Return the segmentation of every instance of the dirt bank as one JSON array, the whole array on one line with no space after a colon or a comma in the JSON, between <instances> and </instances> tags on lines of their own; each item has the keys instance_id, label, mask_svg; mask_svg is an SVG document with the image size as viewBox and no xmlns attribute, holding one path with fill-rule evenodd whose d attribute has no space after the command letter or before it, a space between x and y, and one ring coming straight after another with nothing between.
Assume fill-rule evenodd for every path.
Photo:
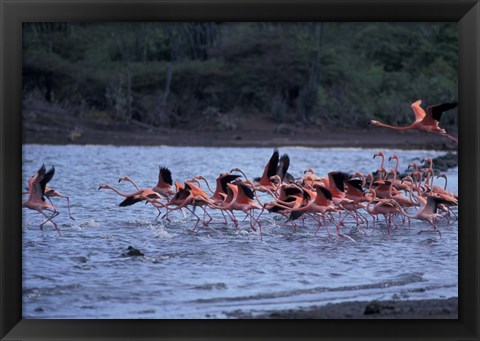
<instances>
[{"instance_id":1,"label":"dirt bank","mask_svg":"<svg viewBox=\"0 0 480 341\"><path fill-rule=\"evenodd\" d=\"M63 113L60 121L58 113L29 109L23 111L23 143L58 144L90 144L135 145L208 146L261 147L294 146L325 147L348 147L416 149L455 150L458 145L437 135L414 132L396 132L366 125L362 130L341 130L323 129L317 126L305 127L274 124L260 120L256 120L254 116L247 117L239 123L237 129L228 131L212 130L208 127L191 130L152 127L138 122L123 124L82 119Z\"/></svg>"},{"instance_id":2,"label":"dirt bank","mask_svg":"<svg viewBox=\"0 0 480 341\"><path fill-rule=\"evenodd\" d=\"M307 308L303 308L283 310L275 310L261 313L238 311L226 314L229 318L249 319L253 318L258 319L458 319L458 298L450 298L448 299L437 299L398 301L348 302L333 304L328 304L324 306L312 306Z\"/></svg>"}]
</instances>

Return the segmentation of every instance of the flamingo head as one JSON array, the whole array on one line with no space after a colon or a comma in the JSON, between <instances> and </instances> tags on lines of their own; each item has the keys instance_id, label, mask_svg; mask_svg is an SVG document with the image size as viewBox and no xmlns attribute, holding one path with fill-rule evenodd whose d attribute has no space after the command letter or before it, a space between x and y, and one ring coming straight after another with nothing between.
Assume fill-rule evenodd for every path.
<instances>
[{"instance_id":1,"label":"flamingo head","mask_svg":"<svg viewBox=\"0 0 480 341\"><path fill-rule=\"evenodd\" d=\"M356 172L352 175L351 175L350 179L352 179L356 177L363 178L361 179L365 178L365 176L359 172Z\"/></svg>"},{"instance_id":2,"label":"flamingo head","mask_svg":"<svg viewBox=\"0 0 480 341\"><path fill-rule=\"evenodd\" d=\"M377 126L381 123L380 122L375 120L370 120L368 124L368 125L372 125Z\"/></svg>"},{"instance_id":3,"label":"flamingo head","mask_svg":"<svg viewBox=\"0 0 480 341\"><path fill-rule=\"evenodd\" d=\"M374 159L378 156L384 158L384 153L380 151L381 152L376 153L373 155L373 159Z\"/></svg>"},{"instance_id":4,"label":"flamingo head","mask_svg":"<svg viewBox=\"0 0 480 341\"><path fill-rule=\"evenodd\" d=\"M407 170L409 170L411 168L417 170L418 168L417 164L414 162L413 162L409 164Z\"/></svg>"},{"instance_id":5,"label":"flamingo head","mask_svg":"<svg viewBox=\"0 0 480 341\"><path fill-rule=\"evenodd\" d=\"M441 174L437 175L437 179L441 177L445 179L447 179L447 177L445 173L439 173Z\"/></svg>"},{"instance_id":6,"label":"flamingo head","mask_svg":"<svg viewBox=\"0 0 480 341\"><path fill-rule=\"evenodd\" d=\"M271 183L277 185L281 183L282 181L281 177L278 175L274 175L269 178L269 179Z\"/></svg>"},{"instance_id":7,"label":"flamingo head","mask_svg":"<svg viewBox=\"0 0 480 341\"><path fill-rule=\"evenodd\" d=\"M372 200L376 198L376 191L372 188L368 189L365 191L365 195L366 197L367 193L370 193L370 195L372 199Z\"/></svg>"},{"instance_id":8,"label":"flamingo head","mask_svg":"<svg viewBox=\"0 0 480 341\"><path fill-rule=\"evenodd\" d=\"M429 157L427 158L425 158L421 160L421 163L427 164L425 163L431 163L432 161L433 160Z\"/></svg>"},{"instance_id":9,"label":"flamingo head","mask_svg":"<svg viewBox=\"0 0 480 341\"><path fill-rule=\"evenodd\" d=\"M389 161L392 161L390 160L394 159L398 161L399 159L397 155L395 154L389 157Z\"/></svg>"},{"instance_id":10,"label":"flamingo head","mask_svg":"<svg viewBox=\"0 0 480 341\"><path fill-rule=\"evenodd\" d=\"M409 176L406 176L401 179L401 183L403 183L405 181L413 182L413 178L412 177L408 175Z\"/></svg>"}]
</instances>

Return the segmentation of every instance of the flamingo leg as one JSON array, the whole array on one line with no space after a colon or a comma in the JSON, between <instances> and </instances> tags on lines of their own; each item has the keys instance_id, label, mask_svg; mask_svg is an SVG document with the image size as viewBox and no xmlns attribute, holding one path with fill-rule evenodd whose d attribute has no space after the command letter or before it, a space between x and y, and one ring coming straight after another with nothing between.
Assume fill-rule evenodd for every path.
<instances>
[{"instance_id":1,"label":"flamingo leg","mask_svg":"<svg viewBox=\"0 0 480 341\"><path fill-rule=\"evenodd\" d=\"M388 236L390 233L390 217L385 214L383 214L386 224L387 232Z\"/></svg>"},{"instance_id":2,"label":"flamingo leg","mask_svg":"<svg viewBox=\"0 0 480 341\"><path fill-rule=\"evenodd\" d=\"M261 241L262 239L262 231L260 221L259 223L258 219L262 212L263 214L263 208L262 211L257 218L254 217L252 213L251 214L250 212L251 219L253 219L256 224L257 222L257 224L259 228L259 234ZM252 227L254 230L256 229L252 226ZM254 210L252 208L251 212Z\"/></svg>"},{"instance_id":3,"label":"flamingo leg","mask_svg":"<svg viewBox=\"0 0 480 341\"><path fill-rule=\"evenodd\" d=\"M329 237L331 237L331 233L330 233L326 219L326 217L324 213L323 215L322 215L325 226L326 229ZM331 216L331 213L330 214Z\"/></svg>"},{"instance_id":4,"label":"flamingo leg","mask_svg":"<svg viewBox=\"0 0 480 341\"><path fill-rule=\"evenodd\" d=\"M351 237L340 232L340 224L336 226L337 234L337 238L339 237L343 237L348 239L355 243L357 242L352 238Z\"/></svg>"},{"instance_id":5,"label":"flamingo leg","mask_svg":"<svg viewBox=\"0 0 480 341\"><path fill-rule=\"evenodd\" d=\"M210 225L209 224L213 219L213 217L207 212L206 207L202 207L204 211L204 225L206 226ZM209 217L209 218L208 222L205 222L205 215Z\"/></svg>"},{"instance_id":6,"label":"flamingo leg","mask_svg":"<svg viewBox=\"0 0 480 341\"><path fill-rule=\"evenodd\" d=\"M47 223L48 221L52 222L52 223L57 231L60 237L61 235L60 231L57 225L52 219L60 214L59 213L59 212L55 210L54 210L51 216L49 218L42 210L41 212L47 219L40 225L40 229L43 230L43 225Z\"/></svg>"},{"instance_id":7,"label":"flamingo leg","mask_svg":"<svg viewBox=\"0 0 480 341\"><path fill-rule=\"evenodd\" d=\"M321 220L318 218L317 218L315 214L307 213L310 216L318 223L318 226L316 231L314 235L316 236L316 235L318 231L322 225ZM326 224L324 216L323 218L325 223L325 227L327 228L327 232L328 230L327 226L326 225Z\"/></svg>"},{"instance_id":8,"label":"flamingo leg","mask_svg":"<svg viewBox=\"0 0 480 341\"><path fill-rule=\"evenodd\" d=\"M69 197L67 196L58 196L64 198L67 200L67 206L70 219L75 220L71 214L70 207Z\"/></svg>"}]
</instances>

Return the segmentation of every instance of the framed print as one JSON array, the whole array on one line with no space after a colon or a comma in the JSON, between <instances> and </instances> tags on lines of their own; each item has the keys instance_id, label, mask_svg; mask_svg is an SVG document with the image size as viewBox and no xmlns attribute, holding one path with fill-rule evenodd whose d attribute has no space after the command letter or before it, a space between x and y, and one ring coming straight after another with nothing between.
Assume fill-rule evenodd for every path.
<instances>
[{"instance_id":1,"label":"framed print","mask_svg":"<svg viewBox=\"0 0 480 341\"><path fill-rule=\"evenodd\" d=\"M236 338L355 339L359 338L478 339L479 268L478 195L480 36L480 4L476 1L257 1L1 1L1 156L0 339L185 339ZM285 323L253 321L261 319L296 319Z\"/></svg>"}]
</instances>

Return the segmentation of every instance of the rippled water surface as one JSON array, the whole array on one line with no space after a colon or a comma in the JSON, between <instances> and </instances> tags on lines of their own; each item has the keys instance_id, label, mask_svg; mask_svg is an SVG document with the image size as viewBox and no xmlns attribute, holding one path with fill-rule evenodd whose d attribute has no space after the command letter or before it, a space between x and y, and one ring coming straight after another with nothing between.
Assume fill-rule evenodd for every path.
<instances>
[{"instance_id":1,"label":"rippled water surface","mask_svg":"<svg viewBox=\"0 0 480 341\"><path fill-rule=\"evenodd\" d=\"M54 164L56 172L50 186L70 196L75 221L69 219L64 201L56 197L54 201L61 213L56 219L62 232L60 238L50 224L41 232L39 225L43 220L39 213L23 208L23 318L180 318L225 317L227 313L238 309L258 311L355 300L440 298L458 296L458 224L448 225L441 221L442 238L431 232L418 234L419 230L432 228L426 223L412 221L411 227L401 226L387 235L383 221L374 228L369 226L366 236L354 229L351 222L343 230L357 242L343 238L329 237L323 227L315 237L316 226L309 218L296 232L279 217L272 214L261 215L263 238L249 228L248 221L242 222L239 230L231 223L226 226L220 213L211 211L216 223L192 233L196 220L190 214L172 213L170 224L165 221L155 222L157 210L141 203L130 207L118 207L123 198L107 190L98 191L98 185L106 183L116 186L124 192L134 192L129 183L116 183L119 177L128 175L144 188L153 186L156 182L159 165L169 166L175 180L183 181L201 173L213 184L216 177L234 167L240 167L251 177L260 176L272 152L271 148L124 147L104 146L63 146L23 145L23 171L24 185L43 162L49 167ZM378 169L379 159L372 160L374 149L321 149L284 147L279 152L289 154L291 161L290 172L297 177L308 167L323 175L333 170L369 172ZM385 155L398 154L401 162L399 170L404 172L409 162L444 154L432 151L387 151ZM458 192L458 168L447 171L449 191ZM145 256L129 257L123 256L129 245L142 251ZM270 198L262 195L261 199L266 201ZM387 168L394 167L393 161Z\"/></svg>"}]
</instances>

